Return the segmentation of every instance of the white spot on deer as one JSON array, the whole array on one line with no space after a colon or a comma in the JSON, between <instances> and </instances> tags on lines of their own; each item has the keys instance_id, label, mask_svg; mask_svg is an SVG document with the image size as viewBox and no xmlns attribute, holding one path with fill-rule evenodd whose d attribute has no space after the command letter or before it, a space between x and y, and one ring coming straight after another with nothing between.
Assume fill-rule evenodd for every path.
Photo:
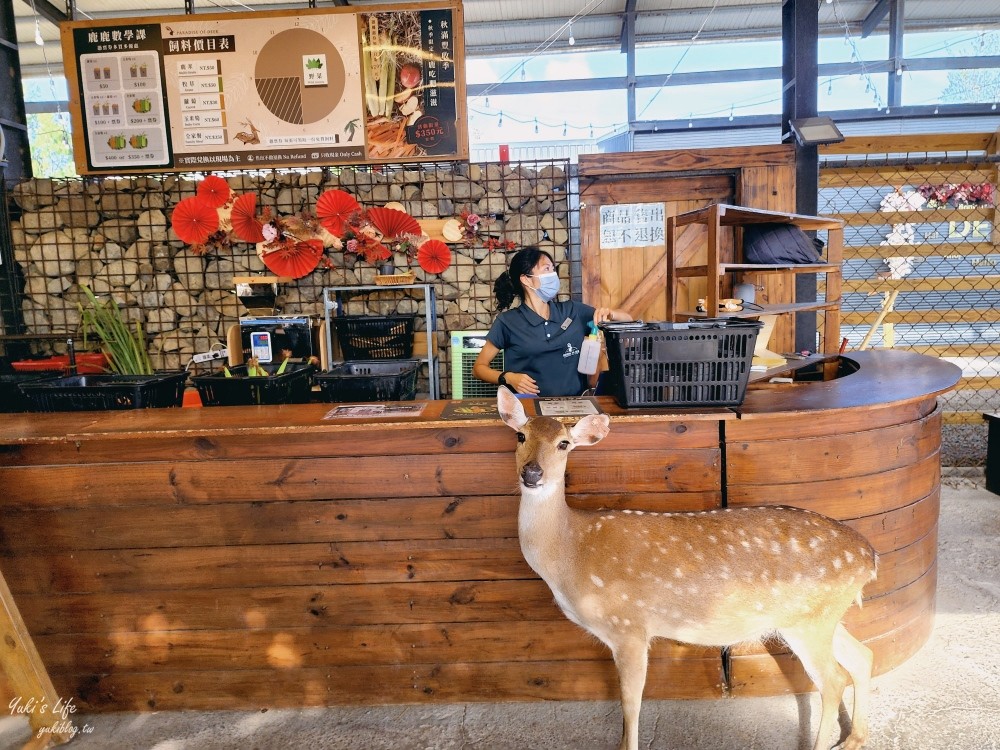
<instances>
[{"instance_id":1,"label":"white spot on deer","mask_svg":"<svg viewBox=\"0 0 1000 750\"><path fill-rule=\"evenodd\" d=\"M833 559L832 563L834 567L836 570L840 570L843 564L840 558L838 557Z\"/></svg>"},{"instance_id":2,"label":"white spot on deer","mask_svg":"<svg viewBox=\"0 0 1000 750\"><path fill-rule=\"evenodd\" d=\"M662 578L659 576L655 576L654 578L654 582L658 584L662 584Z\"/></svg>"},{"instance_id":3,"label":"white spot on deer","mask_svg":"<svg viewBox=\"0 0 1000 750\"><path fill-rule=\"evenodd\" d=\"M679 540L678 536L672 535L669 538L670 541L674 543L678 542Z\"/></svg>"},{"instance_id":4,"label":"white spot on deer","mask_svg":"<svg viewBox=\"0 0 1000 750\"><path fill-rule=\"evenodd\" d=\"M623 593L619 596L621 596L622 601L628 601L629 599L629 597L627 593Z\"/></svg>"},{"instance_id":5,"label":"white spot on deer","mask_svg":"<svg viewBox=\"0 0 1000 750\"><path fill-rule=\"evenodd\" d=\"M618 625L620 621L618 617L614 615L610 618L613 625Z\"/></svg>"},{"instance_id":6,"label":"white spot on deer","mask_svg":"<svg viewBox=\"0 0 1000 750\"><path fill-rule=\"evenodd\" d=\"M643 516L644 514L644 512L640 510L636 510L635 513L635 515L639 516Z\"/></svg>"},{"instance_id":7,"label":"white spot on deer","mask_svg":"<svg viewBox=\"0 0 1000 750\"><path fill-rule=\"evenodd\" d=\"M651 531L647 528L643 528L642 531L642 533L648 535L650 532Z\"/></svg>"},{"instance_id":8,"label":"white spot on deer","mask_svg":"<svg viewBox=\"0 0 1000 750\"><path fill-rule=\"evenodd\" d=\"M612 556L611 559L612 562L618 562L619 558L616 556Z\"/></svg>"},{"instance_id":9,"label":"white spot on deer","mask_svg":"<svg viewBox=\"0 0 1000 750\"><path fill-rule=\"evenodd\" d=\"M800 553L802 550L799 540L795 537L789 539L789 544L793 552Z\"/></svg>"},{"instance_id":10,"label":"white spot on deer","mask_svg":"<svg viewBox=\"0 0 1000 750\"><path fill-rule=\"evenodd\" d=\"M753 538L753 542L758 546L763 547L764 543L763 539L759 537L755 536Z\"/></svg>"},{"instance_id":11,"label":"white spot on deer","mask_svg":"<svg viewBox=\"0 0 1000 750\"><path fill-rule=\"evenodd\" d=\"M637 599L636 604L639 608L645 608L646 606L644 600L638 600Z\"/></svg>"},{"instance_id":12,"label":"white spot on deer","mask_svg":"<svg viewBox=\"0 0 1000 750\"><path fill-rule=\"evenodd\" d=\"M623 624L625 627L629 627L631 624L631 622L628 618L624 619Z\"/></svg>"},{"instance_id":13,"label":"white spot on deer","mask_svg":"<svg viewBox=\"0 0 1000 750\"><path fill-rule=\"evenodd\" d=\"M718 538L714 535L708 535L707 537L708 541L714 544L718 542Z\"/></svg>"},{"instance_id":14,"label":"white spot on deer","mask_svg":"<svg viewBox=\"0 0 1000 750\"><path fill-rule=\"evenodd\" d=\"M692 585L688 587L688 590L689 594L693 595L697 594L699 590L697 586Z\"/></svg>"},{"instance_id":15,"label":"white spot on deer","mask_svg":"<svg viewBox=\"0 0 1000 750\"><path fill-rule=\"evenodd\" d=\"M681 568L677 566L674 570L674 576L677 578L682 578L683 576L683 572Z\"/></svg>"},{"instance_id":16,"label":"white spot on deer","mask_svg":"<svg viewBox=\"0 0 1000 750\"><path fill-rule=\"evenodd\" d=\"M744 540L741 541L741 546L745 548L745 549L749 549L751 545L748 541Z\"/></svg>"},{"instance_id":17,"label":"white spot on deer","mask_svg":"<svg viewBox=\"0 0 1000 750\"><path fill-rule=\"evenodd\" d=\"M590 579L597 587L602 588L605 586L604 581L599 577L591 573Z\"/></svg>"},{"instance_id":18,"label":"white spot on deer","mask_svg":"<svg viewBox=\"0 0 1000 750\"><path fill-rule=\"evenodd\" d=\"M758 601L759 602L756 602L754 606L757 611L764 611L765 608L763 603Z\"/></svg>"},{"instance_id":19,"label":"white spot on deer","mask_svg":"<svg viewBox=\"0 0 1000 750\"><path fill-rule=\"evenodd\" d=\"M829 533L831 538L835 538L838 537L839 533L837 529L830 529Z\"/></svg>"},{"instance_id":20,"label":"white spot on deer","mask_svg":"<svg viewBox=\"0 0 1000 750\"><path fill-rule=\"evenodd\" d=\"M654 564L659 563L660 559L659 557L655 557L655 555L652 559L652 561Z\"/></svg>"},{"instance_id":21,"label":"white spot on deer","mask_svg":"<svg viewBox=\"0 0 1000 750\"><path fill-rule=\"evenodd\" d=\"M796 572L793 579L793 583L798 583L802 581L803 576L801 572Z\"/></svg>"},{"instance_id":22,"label":"white spot on deer","mask_svg":"<svg viewBox=\"0 0 1000 750\"><path fill-rule=\"evenodd\" d=\"M824 566L817 568L817 575L818 577L822 577L826 575L827 570L825 566Z\"/></svg>"},{"instance_id":23,"label":"white spot on deer","mask_svg":"<svg viewBox=\"0 0 1000 750\"><path fill-rule=\"evenodd\" d=\"M626 573L629 574L633 574L633 568L631 567L627 567L626 569Z\"/></svg>"},{"instance_id":24,"label":"white spot on deer","mask_svg":"<svg viewBox=\"0 0 1000 750\"><path fill-rule=\"evenodd\" d=\"M730 544L727 544L726 547L728 553L731 554L735 554L736 551L734 545Z\"/></svg>"},{"instance_id":25,"label":"white spot on deer","mask_svg":"<svg viewBox=\"0 0 1000 750\"><path fill-rule=\"evenodd\" d=\"M811 549L815 549L822 543L822 539L818 537L815 537L809 540L809 546Z\"/></svg>"},{"instance_id":26,"label":"white spot on deer","mask_svg":"<svg viewBox=\"0 0 1000 750\"><path fill-rule=\"evenodd\" d=\"M866 557L870 554L866 548L861 548L860 550L860 554L862 557Z\"/></svg>"},{"instance_id":27,"label":"white spot on deer","mask_svg":"<svg viewBox=\"0 0 1000 750\"><path fill-rule=\"evenodd\" d=\"M703 525L699 523L700 524L696 524L696 529L698 532L702 532L704 527L703 526Z\"/></svg>"},{"instance_id":28,"label":"white spot on deer","mask_svg":"<svg viewBox=\"0 0 1000 750\"><path fill-rule=\"evenodd\" d=\"M630 509L626 509L622 511L626 514L631 514L633 511Z\"/></svg>"},{"instance_id":29,"label":"white spot on deer","mask_svg":"<svg viewBox=\"0 0 1000 750\"><path fill-rule=\"evenodd\" d=\"M718 575L723 580L728 580L730 579L730 575L728 571L726 570L721 570Z\"/></svg>"},{"instance_id":30,"label":"white spot on deer","mask_svg":"<svg viewBox=\"0 0 1000 750\"><path fill-rule=\"evenodd\" d=\"M844 553L844 557L847 563L849 564L853 562L855 558L853 554L849 551L845 551Z\"/></svg>"},{"instance_id":31,"label":"white spot on deer","mask_svg":"<svg viewBox=\"0 0 1000 750\"><path fill-rule=\"evenodd\" d=\"M593 524L589 524L587 528L587 532L589 533L593 531L594 528Z\"/></svg>"},{"instance_id":32,"label":"white spot on deer","mask_svg":"<svg viewBox=\"0 0 1000 750\"><path fill-rule=\"evenodd\" d=\"M693 551L693 547L692 543L688 542L685 543L685 548L689 551Z\"/></svg>"},{"instance_id":33,"label":"white spot on deer","mask_svg":"<svg viewBox=\"0 0 1000 750\"><path fill-rule=\"evenodd\" d=\"M781 547L780 543L776 540L772 540L770 547L771 552L775 554L781 554Z\"/></svg>"},{"instance_id":34,"label":"white spot on deer","mask_svg":"<svg viewBox=\"0 0 1000 750\"><path fill-rule=\"evenodd\" d=\"M599 531L602 527L602 525L599 521L595 526L595 530Z\"/></svg>"},{"instance_id":35,"label":"white spot on deer","mask_svg":"<svg viewBox=\"0 0 1000 750\"><path fill-rule=\"evenodd\" d=\"M737 533L741 536L746 536L747 534L746 530L742 528L738 528Z\"/></svg>"}]
</instances>

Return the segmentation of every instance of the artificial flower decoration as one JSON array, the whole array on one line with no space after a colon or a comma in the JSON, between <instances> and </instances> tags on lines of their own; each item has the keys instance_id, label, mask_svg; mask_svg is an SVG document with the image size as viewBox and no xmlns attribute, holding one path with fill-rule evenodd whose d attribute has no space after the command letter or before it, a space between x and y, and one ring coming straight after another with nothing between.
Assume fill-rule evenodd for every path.
<instances>
[{"instance_id":1,"label":"artificial flower decoration","mask_svg":"<svg viewBox=\"0 0 1000 750\"><path fill-rule=\"evenodd\" d=\"M451 264L451 251L444 243L437 241L418 256L418 249L429 241L417 221L398 204L364 209L350 193L337 189L327 190L318 197L315 215L305 210L293 215L278 216L266 205L259 214L257 193L234 194L226 181L211 174L199 183L196 195L183 200L173 209L172 225L178 237L190 245L193 252L203 255L210 248L223 249L238 241L256 244L258 255L266 267L278 275L301 278L320 266L331 267L333 263L323 255L325 247L332 247L376 265L402 257L417 262L427 273L440 273Z\"/></svg>"},{"instance_id":2,"label":"artificial flower decoration","mask_svg":"<svg viewBox=\"0 0 1000 750\"><path fill-rule=\"evenodd\" d=\"M337 189L331 189L321 194L317 200L316 207L316 215L323 227L332 234L336 236L343 232L345 223L351 216L361 210L361 206L354 197L345 191Z\"/></svg>"},{"instance_id":3,"label":"artificial flower decoration","mask_svg":"<svg viewBox=\"0 0 1000 750\"><path fill-rule=\"evenodd\" d=\"M430 239L421 244L417 250L417 260L420 267L426 272L437 274L444 272L450 266L452 257L450 249L442 240Z\"/></svg>"},{"instance_id":4,"label":"artificial flower decoration","mask_svg":"<svg viewBox=\"0 0 1000 750\"><path fill-rule=\"evenodd\" d=\"M172 224L175 233L183 242L196 246L204 246L210 236L219 229L219 216L216 208L211 206L198 196L193 196L184 199L177 204L173 211Z\"/></svg>"},{"instance_id":5,"label":"artificial flower decoration","mask_svg":"<svg viewBox=\"0 0 1000 750\"><path fill-rule=\"evenodd\" d=\"M197 190L197 196L205 202L209 206L216 209L222 207L230 200L231 190L226 180L214 175L209 175L202 180L198 185Z\"/></svg>"}]
</instances>

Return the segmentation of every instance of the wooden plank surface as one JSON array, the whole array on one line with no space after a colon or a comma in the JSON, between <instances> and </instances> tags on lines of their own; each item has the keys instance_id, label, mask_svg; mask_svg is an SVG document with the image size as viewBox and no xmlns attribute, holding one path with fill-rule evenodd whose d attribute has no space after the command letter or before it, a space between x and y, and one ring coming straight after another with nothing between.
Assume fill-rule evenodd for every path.
<instances>
[{"instance_id":1,"label":"wooden plank surface","mask_svg":"<svg viewBox=\"0 0 1000 750\"><path fill-rule=\"evenodd\" d=\"M579 173L581 177L597 177L611 175L660 173L720 169L731 169L735 167L794 166L795 153L793 145L779 145L726 147L709 149L679 149L664 151L649 151L634 153L613 153L581 154L579 158Z\"/></svg>"}]
</instances>

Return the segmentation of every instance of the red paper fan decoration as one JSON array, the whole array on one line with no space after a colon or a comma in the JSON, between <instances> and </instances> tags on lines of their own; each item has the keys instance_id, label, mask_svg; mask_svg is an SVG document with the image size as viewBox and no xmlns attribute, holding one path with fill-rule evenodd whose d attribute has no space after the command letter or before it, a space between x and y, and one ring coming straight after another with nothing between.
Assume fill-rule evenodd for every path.
<instances>
[{"instance_id":1,"label":"red paper fan decoration","mask_svg":"<svg viewBox=\"0 0 1000 750\"><path fill-rule=\"evenodd\" d=\"M321 240L315 239L301 241L287 241L277 248L269 251L265 249L261 259L266 267L277 275L295 278L301 278L316 269L323 255L324 248Z\"/></svg>"},{"instance_id":2,"label":"red paper fan decoration","mask_svg":"<svg viewBox=\"0 0 1000 750\"><path fill-rule=\"evenodd\" d=\"M402 235L421 235L421 230L417 221L407 213L394 209L382 207L375 207L367 210L366 215L372 225L382 234L384 239L388 241L397 239Z\"/></svg>"},{"instance_id":3,"label":"red paper fan decoration","mask_svg":"<svg viewBox=\"0 0 1000 750\"><path fill-rule=\"evenodd\" d=\"M361 210L361 206L354 197L345 191L337 189L332 189L326 191L319 196L316 203L316 215L323 227L333 234L339 236L343 233L345 221L353 214Z\"/></svg>"},{"instance_id":4,"label":"red paper fan decoration","mask_svg":"<svg viewBox=\"0 0 1000 750\"><path fill-rule=\"evenodd\" d=\"M440 240L432 239L423 243L419 248L417 252L417 260L420 267L426 272L438 274L446 270L451 264L452 257L450 248Z\"/></svg>"},{"instance_id":5,"label":"red paper fan decoration","mask_svg":"<svg viewBox=\"0 0 1000 750\"><path fill-rule=\"evenodd\" d=\"M240 195L235 201L232 209L231 220L233 231L238 238L246 242L260 243L266 240L262 232L262 225L256 215L256 194L251 192Z\"/></svg>"},{"instance_id":6,"label":"red paper fan decoration","mask_svg":"<svg viewBox=\"0 0 1000 750\"><path fill-rule=\"evenodd\" d=\"M183 242L190 244L204 244L212 233L218 230L219 224L219 218L217 210L199 197L189 197L181 201L175 206L172 216L172 226L175 233Z\"/></svg>"},{"instance_id":7,"label":"red paper fan decoration","mask_svg":"<svg viewBox=\"0 0 1000 750\"><path fill-rule=\"evenodd\" d=\"M231 190L226 180L214 175L209 175L200 182L197 188L197 195L213 208L218 208L224 205L230 198Z\"/></svg>"}]
</instances>

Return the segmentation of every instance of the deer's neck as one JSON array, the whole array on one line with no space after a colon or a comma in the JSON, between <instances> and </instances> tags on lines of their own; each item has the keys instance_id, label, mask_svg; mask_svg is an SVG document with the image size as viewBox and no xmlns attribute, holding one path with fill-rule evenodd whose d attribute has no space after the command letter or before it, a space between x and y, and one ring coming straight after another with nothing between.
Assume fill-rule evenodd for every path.
<instances>
[{"instance_id":1,"label":"deer's neck","mask_svg":"<svg viewBox=\"0 0 1000 750\"><path fill-rule=\"evenodd\" d=\"M521 548L527 562L543 578L562 562L566 561L571 543L575 541L571 533L571 511L566 504L564 482L560 480L540 490L523 490L519 508L519 537Z\"/></svg>"}]
</instances>

